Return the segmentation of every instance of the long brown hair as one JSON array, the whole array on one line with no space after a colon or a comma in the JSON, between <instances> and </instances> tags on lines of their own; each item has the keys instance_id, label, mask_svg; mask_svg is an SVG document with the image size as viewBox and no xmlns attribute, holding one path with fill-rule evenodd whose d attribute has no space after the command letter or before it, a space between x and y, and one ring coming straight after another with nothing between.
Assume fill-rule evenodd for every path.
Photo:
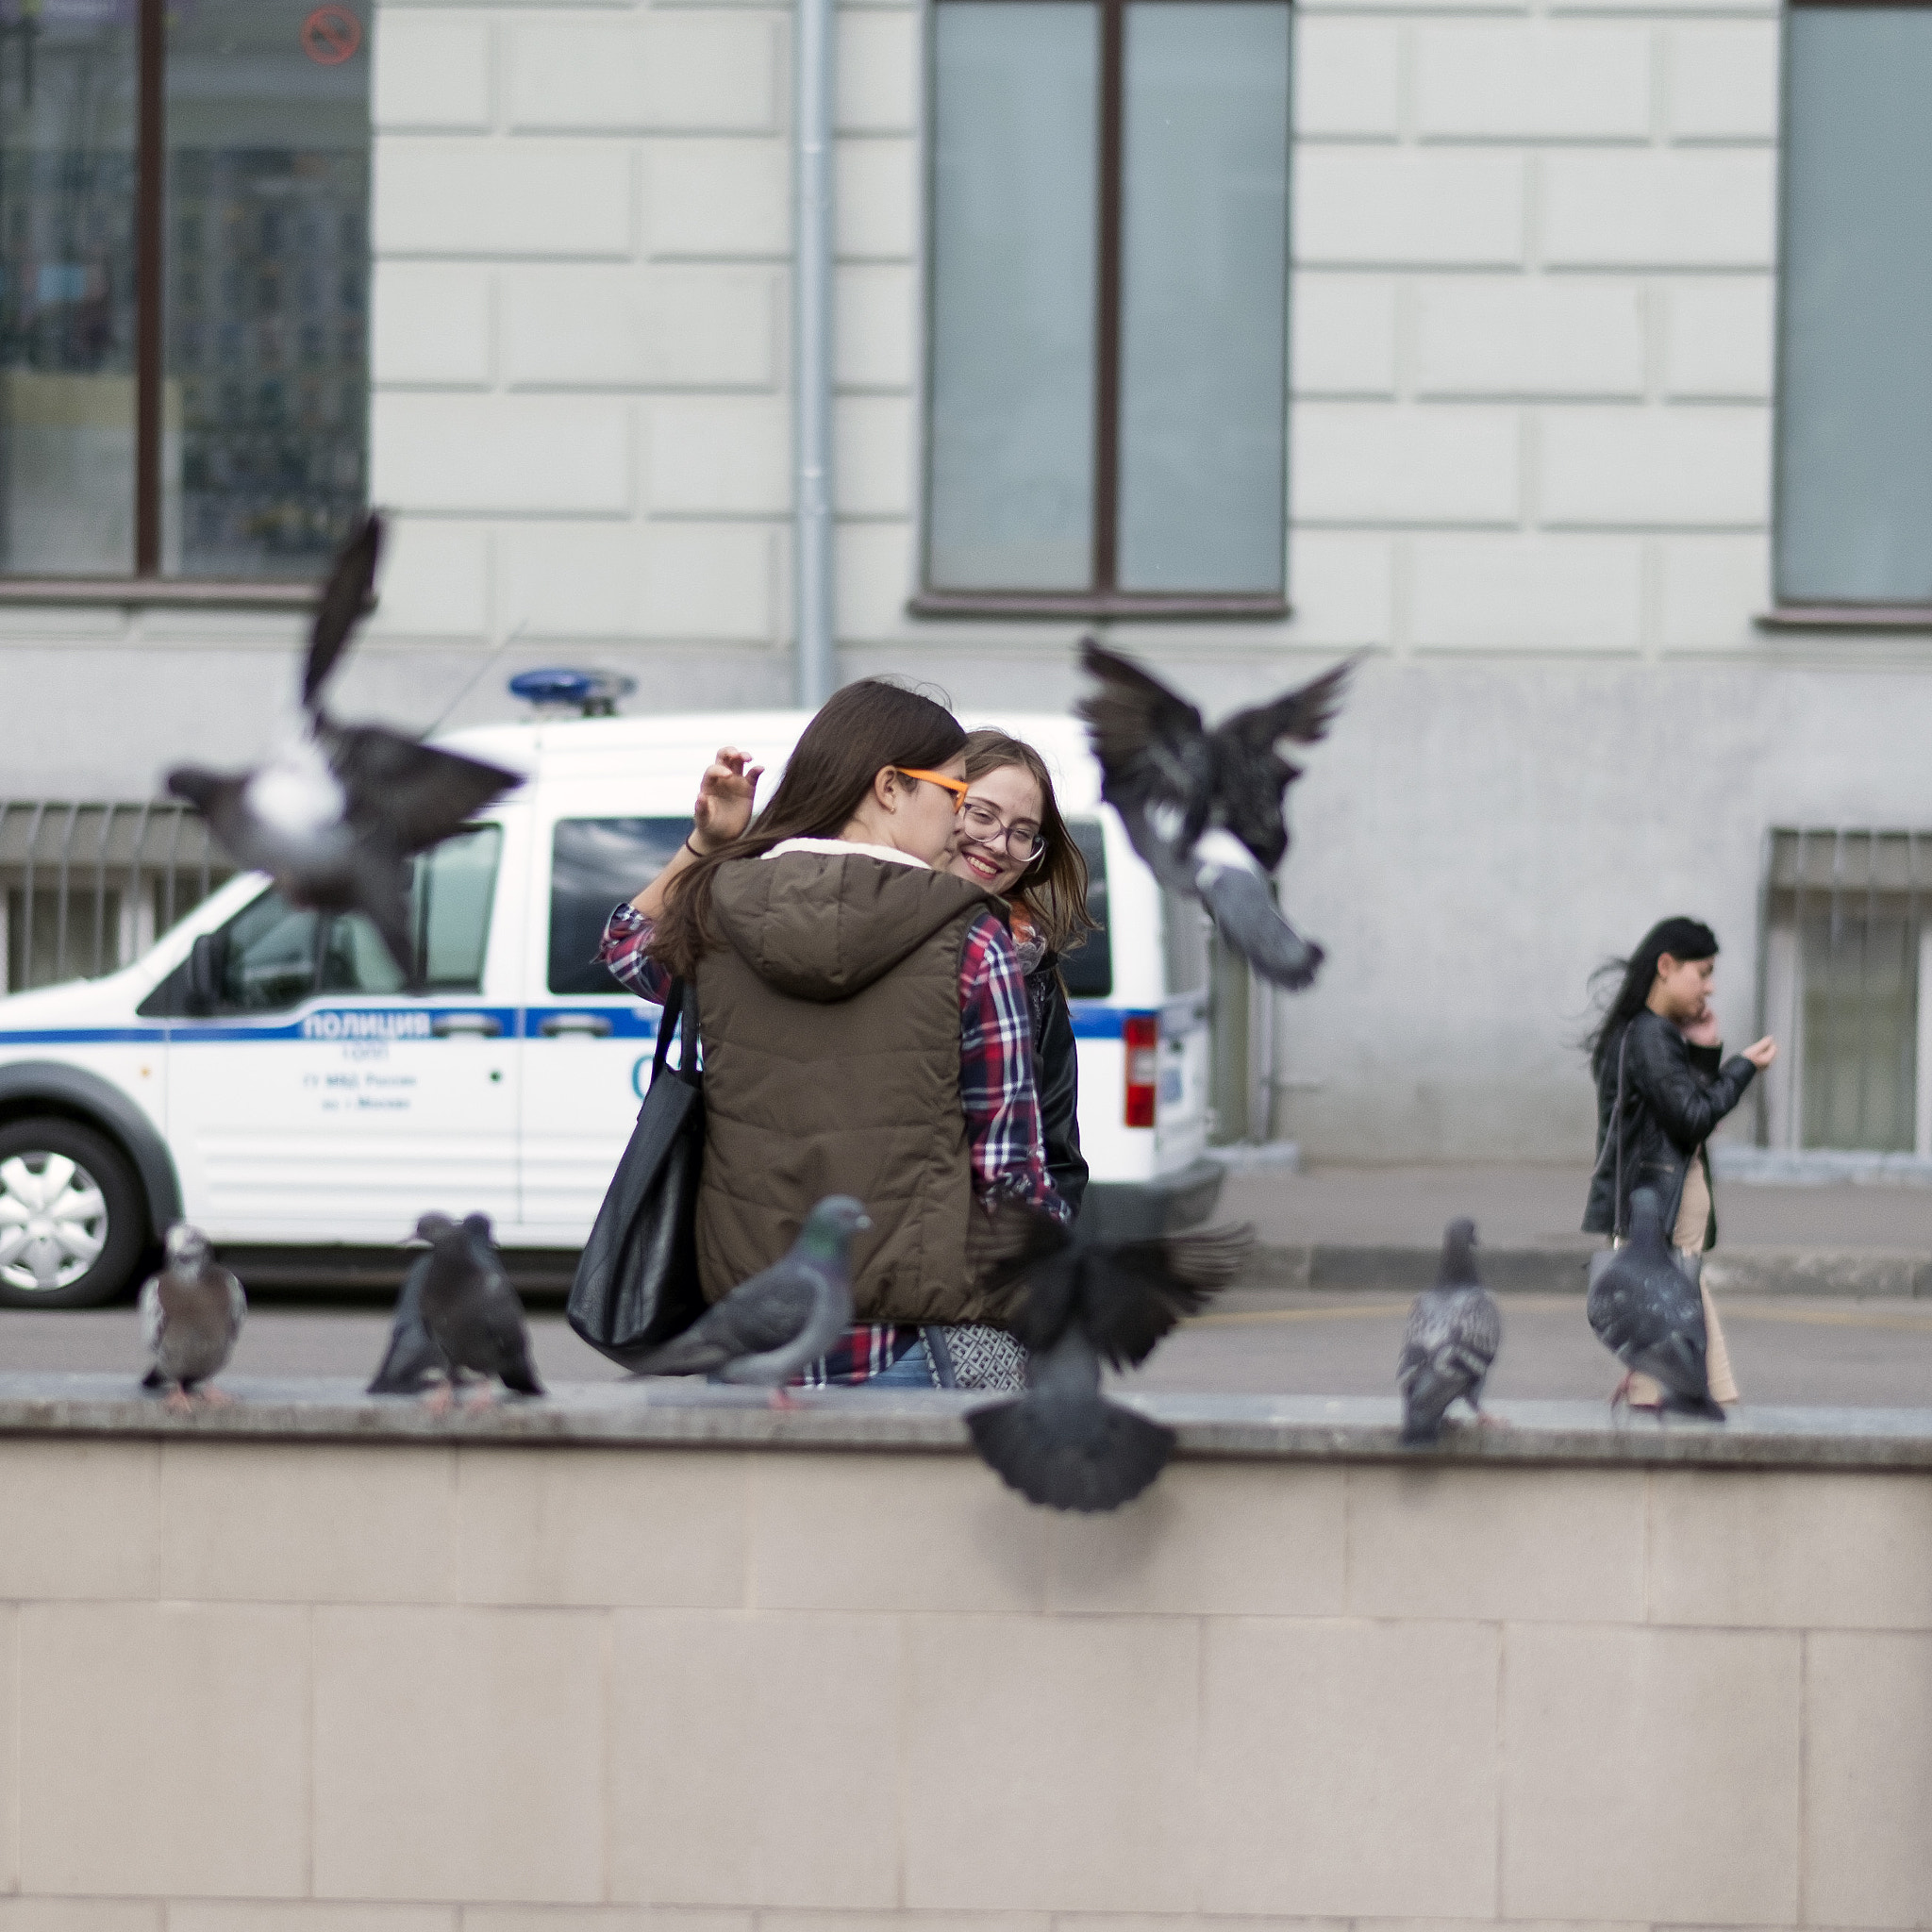
<instances>
[{"instance_id":1,"label":"long brown hair","mask_svg":"<svg viewBox=\"0 0 1932 1932\"><path fill-rule=\"evenodd\" d=\"M1034 778L1041 794L1041 855L1024 870L1008 896L1024 910L1051 951L1062 955L1096 925L1087 909L1088 874L1085 858L1058 808L1051 774L1041 754L1031 745L998 729L983 728L969 732L965 741L968 783L996 769L1021 767Z\"/></svg>"},{"instance_id":2,"label":"long brown hair","mask_svg":"<svg viewBox=\"0 0 1932 1932\"><path fill-rule=\"evenodd\" d=\"M699 858L671 880L649 951L682 978L694 974L700 958L718 944L709 925L712 883L718 868L739 859L758 858L788 838L835 838L849 824L883 767L939 768L959 756L967 741L963 728L950 712L931 699L885 679L868 677L841 688L814 716L798 741L770 800L740 838Z\"/></svg>"}]
</instances>

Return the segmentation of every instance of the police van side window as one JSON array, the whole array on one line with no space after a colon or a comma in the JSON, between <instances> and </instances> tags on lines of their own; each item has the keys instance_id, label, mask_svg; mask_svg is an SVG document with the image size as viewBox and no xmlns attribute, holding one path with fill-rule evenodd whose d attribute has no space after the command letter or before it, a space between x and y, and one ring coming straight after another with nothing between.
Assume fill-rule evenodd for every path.
<instances>
[{"instance_id":1,"label":"police van side window","mask_svg":"<svg viewBox=\"0 0 1932 1932\"><path fill-rule=\"evenodd\" d=\"M615 994L624 991L597 958L605 926L614 907L634 897L675 856L690 828L690 818L574 819L558 821L554 831L547 983L553 995Z\"/></svg>"},{"instance_id":2,"label":"police van side window","mask_svg":"<svg viewBox=\"0 0 1932 1932\"><path fill-rule=\"evenodd\" d=\"M1110 934L1108 920L1108 890L1103 829L1098 820L1069 820L1069 828L1087 863L1089 883L1086 908L1097 925L1083 941L1063 958L1061 971L1070 997L1105 998L1112 992Z\"/></svg>"},{"instance_id":3,"label":"police van side window","mask_svg":"<svg viewBox=\"0 0 1932 1932\"><path fill-rule=\"evenodd\" d=\"M139 1009L150 1016L261 1013L285 1010L318 993L376 995L401 992L404 980L371 924L360 915L330 917L319 962L316 912L294 908L271 888L212 935L214 1000L205 1005L194 991L191 960L169 976ZM413 863L411 925L428 992L479 991L503 832L498 826L471 827L436 846Z\"/></svg>"}]
</instances>

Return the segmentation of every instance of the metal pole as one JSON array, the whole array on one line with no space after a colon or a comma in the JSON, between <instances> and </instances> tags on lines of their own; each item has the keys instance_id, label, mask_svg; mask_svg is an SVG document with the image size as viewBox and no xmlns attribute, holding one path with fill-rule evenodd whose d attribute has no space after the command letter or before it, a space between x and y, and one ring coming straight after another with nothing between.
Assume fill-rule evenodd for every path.
<instances>
[{"instance_id":1,"label":"metal pole","mask_svg":"<svg viewBox=\"0 0 1932 1932\"><path fill-rule=\"evenodd\" d=\"M833 324L834 265L833 143L834 0L796 0L794 137L795 246L793 340L794 428L794 614L797 702L816 710L838 686L834 620L834 536L832 504Z\"/></svg>"}]
</instances>

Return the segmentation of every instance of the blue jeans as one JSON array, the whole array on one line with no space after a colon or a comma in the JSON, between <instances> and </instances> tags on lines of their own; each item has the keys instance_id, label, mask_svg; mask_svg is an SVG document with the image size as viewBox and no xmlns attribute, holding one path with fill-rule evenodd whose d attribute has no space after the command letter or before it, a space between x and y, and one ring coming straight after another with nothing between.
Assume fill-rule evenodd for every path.
<instances>
[{"instance_id":1,"label":"blue jeans","mask_svg":"<svg viewBox=\"0 0 1932 1932\"><path fill-rule=\"evenodd\" d=\"M924 1341L916 1342L897 1358L889 1369L868 1379L862 1386L868 1389L934 1388L938 1386Z\"/></svg>"}]
</instances>

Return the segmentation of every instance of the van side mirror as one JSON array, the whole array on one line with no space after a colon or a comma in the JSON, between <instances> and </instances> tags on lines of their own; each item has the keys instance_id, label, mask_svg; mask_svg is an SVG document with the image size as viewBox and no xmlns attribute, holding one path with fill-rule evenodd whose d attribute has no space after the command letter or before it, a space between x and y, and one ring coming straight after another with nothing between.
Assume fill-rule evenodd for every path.
<instances>
[{"instance_id":1,"label":"van side mirror","mask_svg":"<svg viewBox=\"0 0 1932 1932\"><path fill-rule=\"evenodd\" d=\"M227 933L219 931L199 936L193 941L189 958L185 1007L190 1015L200 1017L212 1016L219 1007L225 972L227 946Z\"/></svg>"}]
</instances>

